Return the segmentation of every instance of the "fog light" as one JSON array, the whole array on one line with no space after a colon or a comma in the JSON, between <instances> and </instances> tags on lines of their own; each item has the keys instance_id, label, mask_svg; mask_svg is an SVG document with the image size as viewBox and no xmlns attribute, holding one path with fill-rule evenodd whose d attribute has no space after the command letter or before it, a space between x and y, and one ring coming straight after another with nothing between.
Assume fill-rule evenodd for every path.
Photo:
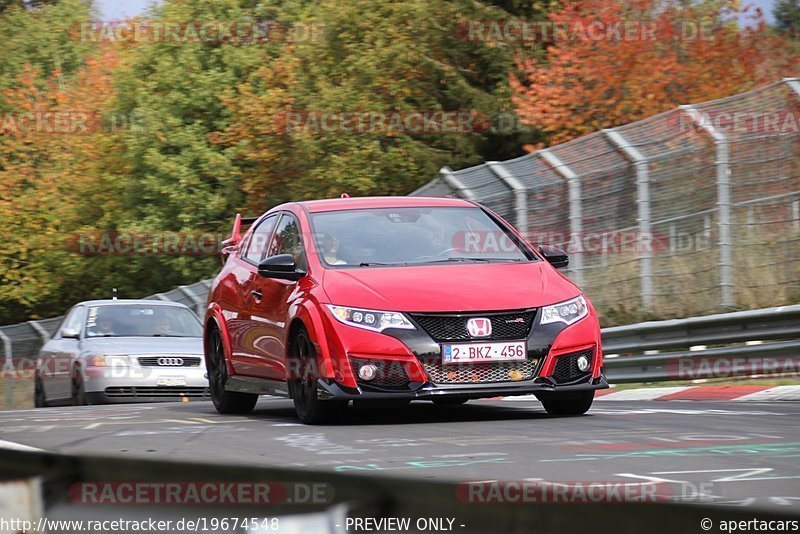
<instances>
[{"instance_id":1,"label":"fog light","mask_svg":"<svg viewBox=\"0 0 800 534\"><path fill-rule=\"evenodd\" d=\"M585 372L589 369L590 365L590 362L588 357L584 356L580 356L577 360L577 364L578 368L581 372Z\"/></svg>"},{"instance_id":2,"label":"fog light","mask_svg":"<svg viewBox=\"0 0 800 534\"><path fill-rule=\"evenodd\" d=\"M377 366L370 364L365 365L361 366L358 372L359 376L362 380L369 381L373 380L377 374Z\"/></svg>"}]
</instances>

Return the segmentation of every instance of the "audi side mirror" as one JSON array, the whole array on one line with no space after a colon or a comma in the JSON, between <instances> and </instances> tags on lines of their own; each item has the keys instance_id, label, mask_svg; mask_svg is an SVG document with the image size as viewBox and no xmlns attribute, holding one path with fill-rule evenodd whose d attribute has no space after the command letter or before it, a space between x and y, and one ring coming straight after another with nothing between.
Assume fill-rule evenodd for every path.
<instances>
[{"instance_id":1,"label":"audi side mirror","mask_svg":"<svg viewBox=\"0 0 800 534\"><path fill-rule=\"evenodd\" d=\"M61 336L62 338L66 338L79 339L79 332L76 330L72 328L65 328L61 330Z\"/></svg>"},{"instance_id":2,"label":"audi side mirror","mask_svg":"<svg viewBox=\"0 0 800 534\"><path fill-rule=\"evenodd\" d=\"M289 254L281 254L266 258L258 265L258 272L260 276L268 278L296 281L304 277L307 273L298 270L293 256Z\"/></svg>"},{"instance_id":3,"label":"audi side mirror","mask_svg":"<svg viewBox=\"0 0 800 534\"><path fill-rule=\"evenodd\" d=\"M567 253L556 247L548 245L540 245L539 251L545 259L557 269L563 268L569 266L569 257Z\"/></svg>"}]
</instances>

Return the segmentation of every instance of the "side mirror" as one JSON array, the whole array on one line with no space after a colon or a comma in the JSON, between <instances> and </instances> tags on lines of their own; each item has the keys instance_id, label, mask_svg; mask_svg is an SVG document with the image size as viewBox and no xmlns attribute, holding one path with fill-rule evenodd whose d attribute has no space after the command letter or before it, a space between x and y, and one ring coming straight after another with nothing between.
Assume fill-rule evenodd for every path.
<instances>
[{"instance_id":1,"label":"side mirror","mask_svg":"<svg viewBox=\"0 0 800 534\"><path fill-rule=\"evenodd\" d=\"M266 258L258 265L258 272L261 277L296 281L304 277L307 273L298 270L293 256L289 254L281 254Z\"/></svg>"},{"instance_id":2,"label":"side mirror","mask_svg":"<svg viewBox=\"0 0 800 534\"><path fill-rule=\"evenodd\" d=\"M223 246L220 251L220 257L223 265L226 263L229 256L237 252L238 248L238 245L230 245L226 246Z\"/></svg>"},{"instance_id":3,"label":"side mirror","mask_svg":"<svg viewBox=\"0 0 800 534\"><path fill-rule=\"evenodd\" d=\"M72 328L65 328L61 330L61 337L64 338L68 338L79 339L79 332L76 330Z\"/></svg>"},{"instance_id":4,"label":"side mirror","mask_svg":"<svg viewBox=\"0 0 800 534\"><path fill-rule=\"evenodd\" d=\"M546 260L556 268L563 268L569 266L569 257L567 253L556 247L548 245L541 245L538 250Z\"/></svg>"}]
</instances>

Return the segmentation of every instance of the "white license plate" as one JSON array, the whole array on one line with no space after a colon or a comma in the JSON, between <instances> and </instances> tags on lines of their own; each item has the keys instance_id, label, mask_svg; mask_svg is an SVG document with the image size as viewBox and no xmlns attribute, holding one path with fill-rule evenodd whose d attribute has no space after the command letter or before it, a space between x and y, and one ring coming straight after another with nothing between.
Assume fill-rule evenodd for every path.
<instances>
[{"instance_id":1,"label":"white license plate","mask_svg":"<svg viewBox=\"0 0 800 534\"><path fill-rule=\"evenodd\" d=\"M457 344L447 344L442 346L443 364L472 363L516 361L523 361L527 359L527 349L525 341L512 342L473 343Z\"/></svg>"},{"instance_id":2,"label":"white license plate","mask_svg":"<svg viewBox=\"0 0 800 534\"><path fill-rule=\"evenodd\" d=\"M171 377L161 377L157 379L156 386L186 386L187 381L186 377L180 376L173 376Z\"/></svg>"}]
</instances>

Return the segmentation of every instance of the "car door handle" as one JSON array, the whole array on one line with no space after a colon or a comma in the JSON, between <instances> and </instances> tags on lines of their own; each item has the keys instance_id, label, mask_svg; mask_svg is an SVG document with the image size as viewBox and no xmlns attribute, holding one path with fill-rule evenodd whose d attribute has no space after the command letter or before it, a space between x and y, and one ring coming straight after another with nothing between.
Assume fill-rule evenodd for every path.
<instances>
[{"instance_id":1,"label":"car door handle","mask_svg":"<svg viewBox=\"0 0 800 534\"><path fill-rule=\"evenodd\" d=\"M256 289L256 290L251 291L251 295L257 300L261 300L263 296L263 295L260 289Z\"/></svg>"}]
</instances>

